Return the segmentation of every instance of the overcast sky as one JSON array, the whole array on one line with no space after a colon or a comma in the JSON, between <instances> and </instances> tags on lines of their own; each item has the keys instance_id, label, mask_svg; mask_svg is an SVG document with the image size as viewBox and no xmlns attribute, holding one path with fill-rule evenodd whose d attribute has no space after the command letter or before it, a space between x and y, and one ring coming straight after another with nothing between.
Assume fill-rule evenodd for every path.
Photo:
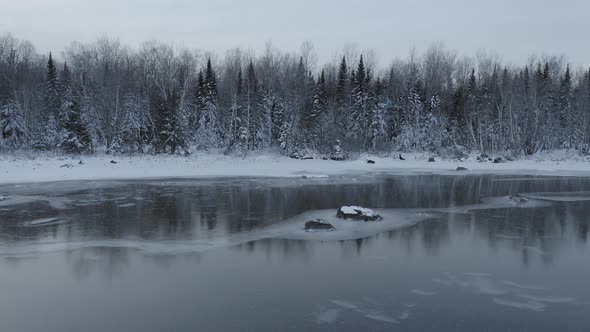
<instances>
[{"instance_id":1,"label":"overcast sky","mask_svg":"<svg viewBox=\"0 0 590 332\"><path fill-rule=\"evenodd\" d=\"M433 42L440 41L464 55L474 55L478 49L484 48L495 51L508 63L523 64L531 53L565 54L574 65L590 66L590 0L398 0L246 0L0 0L0 33L11 32L16 37L32 41L40 51L52 50L59 53L73 40L88 42L104 35L118 38L123 42L135 47L145 40L156 39L180 46L212 50L222 53L229 48L242 47L260 51L268 40L281 50L297 50L304 40L313 41L321 62L329 60L347 44L356 44L359 49L374 49L381 64L387 64L396 56L405 57L414 45L420 52Z\"/></svg>"}]
</instances>

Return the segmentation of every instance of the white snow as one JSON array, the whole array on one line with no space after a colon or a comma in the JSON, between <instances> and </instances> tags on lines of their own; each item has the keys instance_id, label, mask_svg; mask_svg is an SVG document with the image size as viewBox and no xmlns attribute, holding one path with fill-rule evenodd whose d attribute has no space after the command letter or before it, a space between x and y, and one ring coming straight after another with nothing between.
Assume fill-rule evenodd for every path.
<instances>
[{"instance_id":1,"label":"white snow","mask_svg":"<svg viewBox=\"0 0 590 332\"><path fill-rule=\"evenodd\" d=\"M355 215L359 213L363 216L372 217L378 214L370 209L357 206L343 206L339 209L345 214L350 215Z\"/></svg>"},{"instance_id":2,"label":"white snow","mask_svg":"<svg viewBox=\"0 0 590 332\"><path fill-rule=\"evenodd\" d=\"M186 157L165 155L152 156L148 155L124 156L101 155L68 157L64 156L0 156L0 184L74 180L127 179L176 177L185 178L249 176L258 177L304 177L311 178L363 172L416 173L431 173L465 175L482 173L561 176L568 175L590 175L590 159L573 154L559 151L552 154L539 154L529 158L498 164L477 161L474 156L463 162L453 159L437 158L437 162L429 163L427 154L404 154L405 161L397 159L362 155L355 160L345 161L337 161L316 159L310 160L300 160L274 155L252 155L245 158L201 153ZM457 166L467 167L469 171L459 172L455 171ZM364 161L368 158L375 160L376 164L368 164ZM71 168L59 167L65 164L72 164ZM117 164L111 164L110 160L116 160ZM84 164L78 164L81 159Z\"/></svg>"}]
</instances>

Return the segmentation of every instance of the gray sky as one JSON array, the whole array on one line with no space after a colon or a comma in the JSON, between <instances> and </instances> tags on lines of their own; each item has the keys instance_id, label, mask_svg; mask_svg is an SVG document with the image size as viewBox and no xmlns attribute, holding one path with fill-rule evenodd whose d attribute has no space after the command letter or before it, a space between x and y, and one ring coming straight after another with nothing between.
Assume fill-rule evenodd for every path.
<instances>
[{"instance_id":1,"label":"gray sky","mask_svg":"<svg viewBox=\"0 0 590 332\"><path fill-rule=\"evenodd\" d=\"M533 53L558 55L565 54L574 65L590 66L590 0L377 0L246 0L37 0L0 0L0 33L11 32L16 37L32 41L40 51L60 52L73 40L88 42L104 35L115 37L134 47L147 40L155 39L181 46L215 51L221 54L229 48L240 47L261 51L268 40L282 50L297 50L304 40L313 41L321 62L329 60L347 44L355 43L360 49L374 49L381 64L387 64L396 56L405 57L414 45L420 52L433 42L440 41L450 48L458 50L461 55L474 55L478 49L484 48L495 51L507 62L521 64Z\"/></svg>"}]
</instances>

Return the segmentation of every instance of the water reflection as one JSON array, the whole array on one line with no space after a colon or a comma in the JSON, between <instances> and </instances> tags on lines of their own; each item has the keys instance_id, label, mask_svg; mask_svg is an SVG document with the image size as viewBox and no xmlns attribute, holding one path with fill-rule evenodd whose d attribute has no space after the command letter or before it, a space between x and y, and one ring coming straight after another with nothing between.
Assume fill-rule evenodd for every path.
<instances>
[{"instance_id":1,"label":"water reflection","mask_svg":"<svg viewBox=\"0 0 590 332\"><path fill-rule=\"evenodd\" d=\"M15 206L4 206L0 212L0 245L5 248L22 243L69 243L94 240L175 241L200 239L219 240L228 235L255 230L309 210L330 209L345 204L357 204L380 208L442 208L478 203L482 198L529 192L560 192L590 190L590 180L582 178L547 178L533 177L513 179L495 176L453 176L421 175L417 176L381 176L362 181L318 181L291 180L286 185L279 180L255 179L237 179L213 181L135 181L116 186L85 189L68 187L57 193L70 201L68 209L54 209L47 203L37 201ZM404 251L409 257L417 252L437 256L447 248L460 244L469 250L469 243L486 243L490 252L509 252L520 257L522 267L526 269L536 262L549 265L560 257L559 252L574 245L586 247L589 226L590 206L584 201L554 202L550 206L526 209L504 209L482 210L469 213L445 213L416 225L366 238L339 242L342 254L362 256L366 247L384 247ZM98 272L110 277L119 273L128 265L131 248L111 246L95 246L65 251L66 260L80 279ZM239 244L232 249L288 259L306 260L318 254L318 242L267 239ZM49 216L68 216L72 221L68 223L35 227L23 227L24 222ZM43 185L31 189L37 195L43 195ZM170 263L170 257L162 261ZM156 254L149 259L158 259Z\"/></svg>"}]
</instances>

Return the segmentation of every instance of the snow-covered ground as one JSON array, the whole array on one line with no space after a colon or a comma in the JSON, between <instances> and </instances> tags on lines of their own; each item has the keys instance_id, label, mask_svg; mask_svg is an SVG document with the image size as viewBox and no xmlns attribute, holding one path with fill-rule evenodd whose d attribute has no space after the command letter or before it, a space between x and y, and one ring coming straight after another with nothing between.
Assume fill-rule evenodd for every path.
<instances>
[{"instance_id":1,"label":"snow-covered ground","mask_svg":"<svg viewBox=\"0 0 590 332\"><path fill-rule=\"evenodd\" d=\"M551 175L575 175L590 176L590 157L583 157L574 152L557 151L550 153L543 153L509 162L497 164L490 162L477 162L475 154L464 161L436 158L436 162L428 162L428 154L403 154L405 161L392 157L387 158L362 155L357 159L348 161L316 160L298 160L276 155L254 155L244 158L202 153L187 157L163 155L113 156L106 155L70 157L62 156L0 156L0 184L13 183L58 181L67 180L130 179L169 177L223 177L242 176L265 177L319 177L358 172L415 172L464 174L477 173L493 173ZM455 171L460 166L470 169L462 172ZM366 159L374 160L376 164L367 164Z\"/></svg>"}]
</instances>

